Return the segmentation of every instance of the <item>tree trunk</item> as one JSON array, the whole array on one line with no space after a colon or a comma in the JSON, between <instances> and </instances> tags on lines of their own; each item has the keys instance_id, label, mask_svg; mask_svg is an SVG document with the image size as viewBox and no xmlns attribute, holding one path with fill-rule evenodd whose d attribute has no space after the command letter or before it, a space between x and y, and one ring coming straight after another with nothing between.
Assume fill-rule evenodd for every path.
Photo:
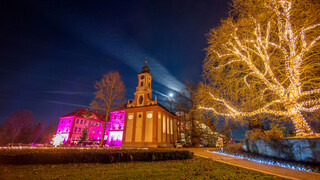
<instances>
[{"instance_id":1,"label":"tree trunk","mask_svg":"<svg viewBox=\"0 0 320 180\"><path fill-rule=\"evenodd\" d=\"M104 139L106 130L106 126L108 121L109 112L108 110L106 117L103 128L102 136L101 137L100 148L103 148L104 143Z\"/></svg>"},{"instance_id":2,"label":"tree trunk","mask_svg":"<svg viewBox=\"0 0 320 180\"><path fill-rule=\"evenodd\" d=\"M296 132L296 136L308 136L313 135L313 132L308 124L306 120L303 116L299 110L293 107L294 108L287 108L290 114L290 118L291 118L293 123L295 127Z\"/></svg>"},{"instance_id":3,"label":"tree trunk","mask_svg":"<svg viewBox=\"0 0 320 180\"><path fill-rule=\"evenodd\" d=\"M199 133L197 127L198 129L196 121L192 116L191 119L192 117L191 123L192 123L191 127L192 125L191 130L191 138L192 146L197 147L195 146L199 146L200 142L199 144Z\"/></svg>"}]
</instances>

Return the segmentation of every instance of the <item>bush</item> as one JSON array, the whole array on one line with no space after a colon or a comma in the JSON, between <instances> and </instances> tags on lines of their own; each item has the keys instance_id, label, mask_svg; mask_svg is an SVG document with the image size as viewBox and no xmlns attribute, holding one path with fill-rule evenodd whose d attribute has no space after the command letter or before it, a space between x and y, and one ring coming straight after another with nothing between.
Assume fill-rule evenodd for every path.
<instances>
[{"instance_id":1,"label":"bush","mask_svg":"<svg viewBox=\"0 0 320 180\"><path fill-rule=\"evenodd\" d=\"M34 149L14 150L12 149L0 150L0 164L15 164L19 165L28 164L56 164L79 163L112 163L116 162L139 161L156 161L167 160L190 159L193 157L193 153L185 150L184 151L160 150L117 150L95 149L63 149L53 148L51 149Z\"/></svg>"},{"instance_id":2,"label":"bush","mask_svg":"<svg viewBox=\"0 0 320 180\"><path fill-rule=\"evenodd\" d=\"M269 140L279 140L283 138L283 133L285 129L285 127L280 127L279 124L275 124L273 123L269 126L271 126L270 130L266 131L266 133L268 137Z\"/></svg>"},{"instance_id":3,"label":"bush","mask_svg":"<svg viewBox=\"0 0 320 180\"><path fill-rule=\"evenodd\" d=\"M241 143L236 143L238 144L230 144L226 145L223 149L223 151L231 154L235 154L241 152L242 150Z\"/></svg>"},{"instance_id":4,"label":"bush","mask_svg":"<svg viewBox=\"0 0 320 180\"><path fill-rule=\"evenodd\" d=\"M250 131L247 131L246 134L246 138L250 140L256 140L260 139L267 140L268 138L266 134L265 135L264 130L260 129L254 129Z\"/></svg>"},{"instance_id":5,"label":"bush","mask_svg":"<svg viewBox=\"0 0 320 180\"><path fill-rule=\"evenodd\" d=\"M251 130L246 132L246 138L250 140L256 140L260 139L265 140L279 140L283 138L283 133L285 129L284 127L280 127L279 124L271 123L270 128L270 130L256 129Z\"/></svg>"}]
</instances>

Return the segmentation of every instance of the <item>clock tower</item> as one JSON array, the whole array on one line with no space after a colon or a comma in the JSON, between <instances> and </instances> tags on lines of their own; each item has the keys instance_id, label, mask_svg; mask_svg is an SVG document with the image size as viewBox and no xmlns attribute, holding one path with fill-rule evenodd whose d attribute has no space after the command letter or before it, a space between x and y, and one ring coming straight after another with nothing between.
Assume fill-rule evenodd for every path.
<instances>
[{"instance_id":1,"label":"clock tower","mask_svg":"<svg viewBox=\"0 0 320 180\"><path fill-rule=\"evenodd\" d=\"M152 81L152 77L150 73L150 70L147 65L147 61L146 61L144 66L142 67L141 72L142 73L138 74L138 85L136 88L136 92L134 93L135 97L133 101L128 101L127 107L129 108L132 107L139 107L144 106L153 105L157 104L157 100L156 96L154 101L152 98L152 90L151 85Z\"/></svg>"}]
</instances>

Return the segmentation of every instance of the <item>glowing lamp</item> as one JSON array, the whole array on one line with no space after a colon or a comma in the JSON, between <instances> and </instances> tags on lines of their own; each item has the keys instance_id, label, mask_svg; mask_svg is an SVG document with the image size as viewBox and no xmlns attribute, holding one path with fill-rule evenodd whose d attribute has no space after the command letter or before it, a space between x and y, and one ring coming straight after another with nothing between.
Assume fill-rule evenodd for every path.
<instances>
[{"instance_id":1,"label":"glowing lamp","mask_svg":"<svg viewBox=\"0 0 320 180\"><path fill-rule=\"evenodd\" d=\"M58 135L54 135L53 140L52 138L53 144L56 148L57 146L62 144L64 140L64 139L61 134L56 134Z\"/></svg>"}]
</instances>

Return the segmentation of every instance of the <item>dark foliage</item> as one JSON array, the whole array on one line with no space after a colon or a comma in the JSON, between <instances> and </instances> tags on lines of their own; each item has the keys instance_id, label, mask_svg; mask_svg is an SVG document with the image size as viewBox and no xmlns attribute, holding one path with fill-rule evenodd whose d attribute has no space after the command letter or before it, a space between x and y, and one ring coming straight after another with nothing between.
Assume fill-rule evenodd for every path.
<instances>
[{"instance_id":1,"label":"dark foliage","mask_svg":"<svg viewBox=\"0 0 320 180\"><path fill-rule=\"evenodd\" d=\"M34 149L18 150L9 149L5 150L0 150L0 164L12 164L16 165L33 164L57 164L80 163L113 163L118 162L141 161L156 161L169 160L190 159L193 157L193 153L189 151L152 150L116 150L94 149Z\"/></svg>"}]
</instances>

